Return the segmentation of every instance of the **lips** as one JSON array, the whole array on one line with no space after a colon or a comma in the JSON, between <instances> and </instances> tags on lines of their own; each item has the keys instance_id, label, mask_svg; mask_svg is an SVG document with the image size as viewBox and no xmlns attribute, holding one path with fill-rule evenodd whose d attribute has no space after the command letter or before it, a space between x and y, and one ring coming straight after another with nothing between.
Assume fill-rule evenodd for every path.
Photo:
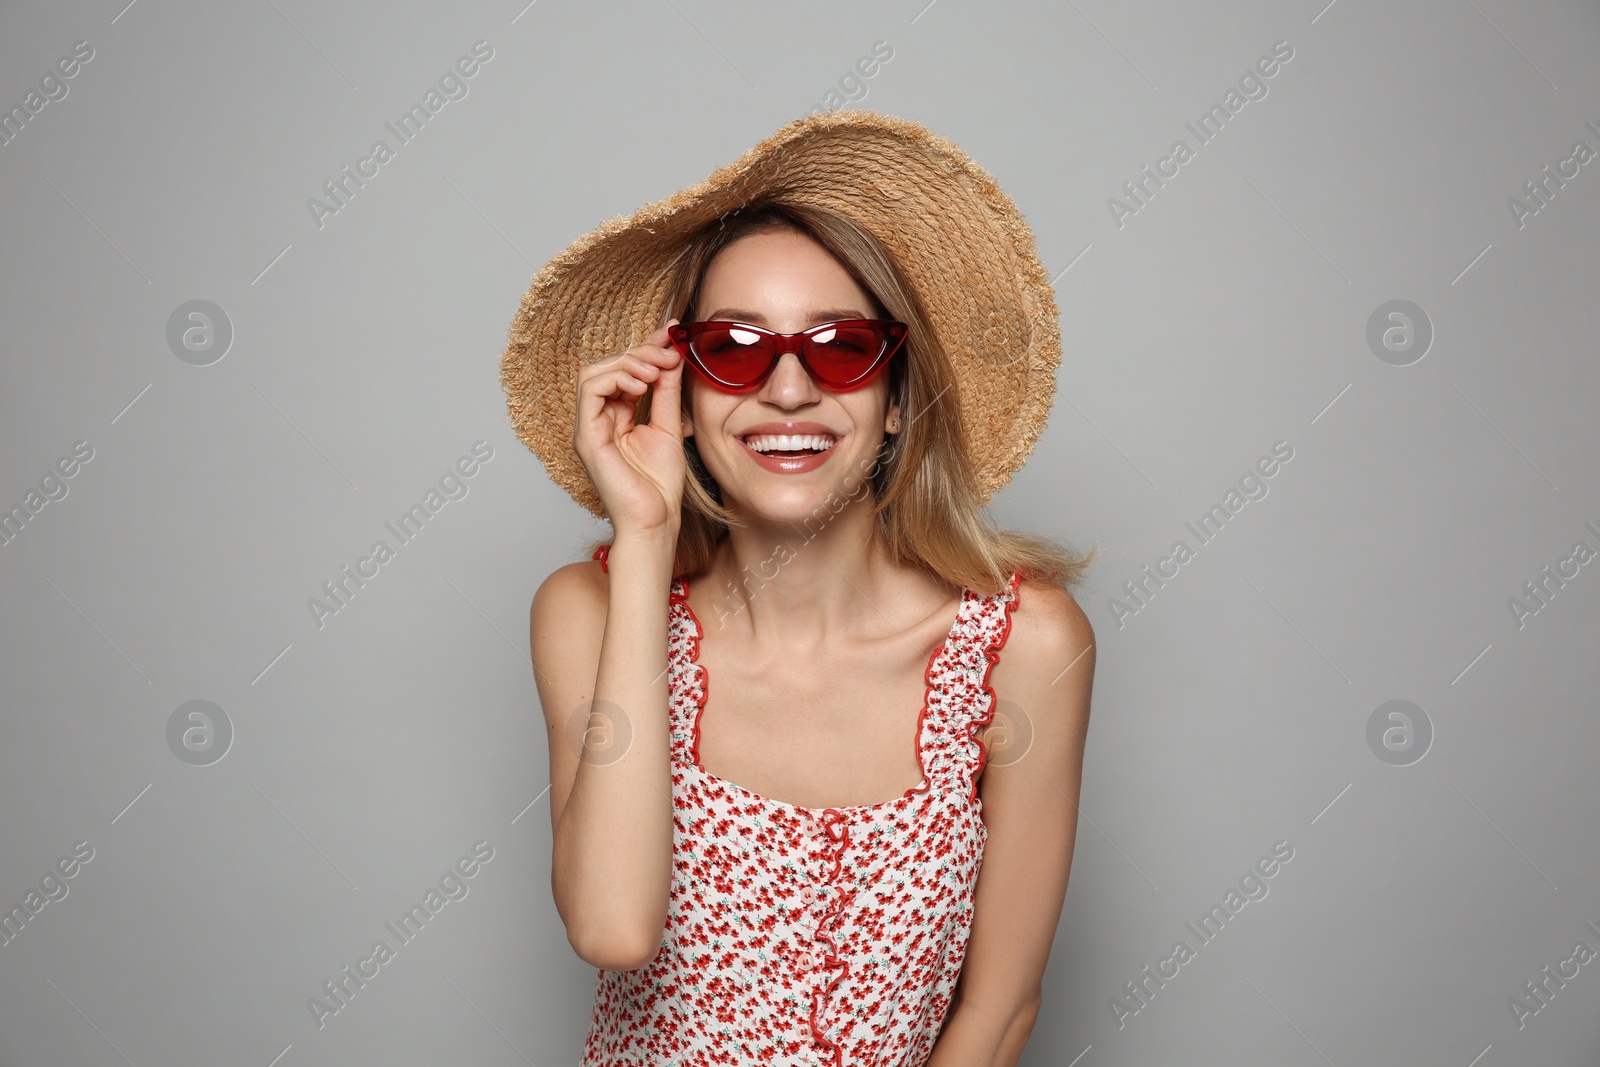
<instances>
[{"instance_id":1,"label":"lips","mask_svg":"<svg viewBox=\"0 0 1600 1067\"><path fill-rule=\"evenodd\" d=\"M757 465L773 473L786 474L805 473L823 466L837 446L837 439L812 435L778 435L762 434L753 436L753 440L770 451L764 452L753 446L751 436L740 439L746 453ZM824 447L811 447L771 448L773 444L795 446L820 445Z\"/></svg>"},{"instance_id":2,"label":"lips","mask_svg":"<svg viewBox=\"0 0 1600 1067\"><path fill-rule=\"evenodd\" d=\"M747 426L735 436L755 464L773 473L796 474L816 469L826 463L845 434L821 422L806 420L772 420Z\"/></svg>"},{"instance_id":3,"label":"lips","mask_svg":"<svg viewBox=\"0 0 1600 1067\"><path fill-rule=\"evenodd\" d=\"M746 435L741 439L750 450L766 454L778 453L787 455L816 453L828 450L836 444L836 438L830 434L797 433L793 434L761 433Z\"/></svg>"}]
</instances>

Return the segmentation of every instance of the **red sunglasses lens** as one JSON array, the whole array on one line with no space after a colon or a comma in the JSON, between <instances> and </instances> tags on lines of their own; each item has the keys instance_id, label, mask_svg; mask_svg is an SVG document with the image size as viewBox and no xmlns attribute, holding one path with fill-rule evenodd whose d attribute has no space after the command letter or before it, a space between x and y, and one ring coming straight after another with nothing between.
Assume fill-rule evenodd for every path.
<instances>
[{"instance_id":1,"label":"red sunglasses lens","mask_svg":"<svg viewBox=\"0 0 1600 1067\"><path fill-rule=\"evenodd\" d=\"M868 325L841 325L812 335L807 357L815 373L821 378L841 384L848 384L860 377L881 353L888 338L882 328Z\"/></svg>"},{"instance_id":2,"label":"red sunglasses lens","mask_svg":"<svg viewBox=\"0 0 1600 1067\"><path fill-rule=\"evenodd\" d=\"M735 388L747 386L759 379L773 363L777 350L776 339L768 334L734 324L695 323L686 325L688 346L704 368L722 384ZM874 323L853 323L834 326L810 335L805 346L805 359L815 376L825 385L847 385L857 381L883 352L892 335L885 325Z\"/></svg>"},{"instance_id":3,"label":"red sunglasses lens","mask_svg":"<svg viewBox=\"0 0 1600 1067\"><path fill-rule=\"evenodd\" d=\"M718 325L699 327L691 332L690 345L702 363L718 380L731 386L743 386L759 378L771 362L775 346L772 338L748 329Z\"/></svg>"}]
</instances>

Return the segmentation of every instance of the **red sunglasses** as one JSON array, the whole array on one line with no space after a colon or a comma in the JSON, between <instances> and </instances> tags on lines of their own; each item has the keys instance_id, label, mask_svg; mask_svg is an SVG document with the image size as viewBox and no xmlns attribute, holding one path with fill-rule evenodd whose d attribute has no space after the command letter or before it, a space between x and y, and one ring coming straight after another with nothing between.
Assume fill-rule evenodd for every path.
<instances>
[{"instance_id":1,"label":"red sunglasses","mask_svg":"<svg viewBox=\"0 0 1600 1067\"><path fill-rule=\"evenodd\" d=\"M821 386L836 393L864 387L900 348L909 328L897 320L862 320L828 322L794 334L781 334L741 322L717 321L678 323L669 328L670 341L711 385L725 392L746 393L759 387L770 375L784 352L795 352L805 370Z\"/></svg>"}]
</instances>

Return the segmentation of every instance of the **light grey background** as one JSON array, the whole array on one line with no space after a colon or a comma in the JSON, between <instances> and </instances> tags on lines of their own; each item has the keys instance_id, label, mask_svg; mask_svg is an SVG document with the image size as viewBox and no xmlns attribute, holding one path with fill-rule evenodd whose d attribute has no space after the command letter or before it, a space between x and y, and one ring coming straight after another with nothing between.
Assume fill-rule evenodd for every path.
<instances>
[{"instance_id":1,"label":"light grey background","mask_svg":"<svg viewBox=\"0 0 1600 1067\"><path fill-rule=\"evenodd\" d=\"M584 231L701 178L789 119L846 100L923 122L972 153L1020 203L1057 285L1065 344L1057 404L1033 459L992 506L999 521L1104 550L1081 596L1100 645L1073 877L1025 1064L1591 1065L1600 1060L1600 962L1588 963L1519 1028L1508 1002L1581 941L1600 951L1596 682L1600 565L1586 565L1520 626L1509 602L1581 542L1600 550L1595 319L1600 161L1588 163L1520 227L1507 201L1581 142L1600 151L1600 14L1591 2L980 4L964 0L753 7L678 0L623 5L202 3L11 4L0 17L0 108L11 109L82 39L94 56L0 151L4 246L0 508L12 509L82 440L94 455L0 551L4 607L0 905L18 907L80 840L94 855L0 952L0 1064L575 1064L596 977L569 949L550 898L546 744L527 654L527 606L539 581L603 530L556 488L510 430L496 373L511 314L533 271ZM455 900L320 1029L307 1005L479 841L494 850ZM320 227L307 205L481 39L494 54L419 135ZM423 531L320 628L307 605L481 440L493 453ZM1121 1026L1111 1002L1140 977L1279 840L1295 854L1212 942ZM195 367L168 346L168 319L192 299L220 306L235 335L223 359ZM1368 719L1389 700L1414 701L1433 731L1425 759L1396 767L1368 745ZM194 767L167 741L174 710L194 699L219 705L234 731L224 759ZM1381 360L1366 340L1373 311L1398 298L1420 306L1435 335L1423 359ZM1186 130L1281 40L1294 54L1208 145ZM1186 530L1281 440L1294 454L1205 546ZM1195 157L1119 227L1107 203L1182 137ZM1137 613L1119 620L1112 603L1181 538L1197 552ZM844 77L881 40L894 56L864 83Z\"/></svg>"}]
</instances>

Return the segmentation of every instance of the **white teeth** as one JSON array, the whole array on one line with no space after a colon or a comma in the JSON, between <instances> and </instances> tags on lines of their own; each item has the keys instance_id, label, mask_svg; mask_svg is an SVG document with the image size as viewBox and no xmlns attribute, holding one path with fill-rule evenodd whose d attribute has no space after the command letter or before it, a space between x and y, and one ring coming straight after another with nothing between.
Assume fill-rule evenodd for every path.
<instances>
[{"instance_id":1,"label":"white teeth","mask_svg":"<svg viewBox=\"0 0 1600 1067\"><path fill-rule=\"evenodd\" d=\"M792 450L807 449L826 450L834 444L834 438L817 435L757 435L744 438L746 444L754 450L763 453L778 450Z\"/></svg>"}]
</instances>

